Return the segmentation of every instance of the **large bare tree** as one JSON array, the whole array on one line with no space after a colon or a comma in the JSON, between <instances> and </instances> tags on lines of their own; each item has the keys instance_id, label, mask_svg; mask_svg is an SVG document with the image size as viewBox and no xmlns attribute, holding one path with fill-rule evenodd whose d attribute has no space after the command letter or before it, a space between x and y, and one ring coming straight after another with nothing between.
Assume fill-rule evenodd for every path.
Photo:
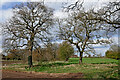
<instances>
[{"instance_id":1,"label":"large bare tree","mask_svg":"<svg viewBox=\"0 0 120 80\"><path fill-rule=\"evenodd\" d=\"M112 1L105 3L107 5L102 6L102 4L100 9L98 9L96 8L95 10L95 6L92 10L92 11L94 15L94 17L90 18L86 18L90 20L95 20L99 22L97 23L101 22L106 25L106 24L110 27L112 27L116 29L120 28L120 1L118 0L114 1ZM64 8L67 10L67 11L77 9L75 8L82 7L82 5L84 2L84 0L83 1L77 0L75 3L70 5Z\"/></svg>"},{"instance_id":2,"label":"large bare tree","mask_svg":"<svg viewBox=\"0 0 120 80\"><path fill-rule=\"evenodd\" d=\"M26 2L28 3L23 3L14 7L13 10L13 17L11 19L7 21L6 26L5 23L3 27L4 27L3 31L4 29L4 34L7 34L5 35L4 36L4 45L2 46L6 46L6 49L15 48L13 49L22 48L20 49L24 48L28 49L31 54L29 55L31 56L30 61L30 68L32 65L32 55L33 49L38 48L43 41L46 41L50 39L47 38L50 33L49 29L52 27L50 27L53 23L53 17L52 19L53 13L53 9L50 8L46 6L41 2L37 3L39 2Z\"/></svg>"},{"instance_id":3,"label":"large bare tree","mask_svg":"<svg viewBox=\"0 0 120 80\"><path fill-rule=\"evenodd\" d=\"M104 28L104 27L99 24L98 23L96 20L89 20L86 18L93 18L94 16L91 10L87 11L86 11L81 7L83 6L79 6L75 9L73 9L68 11L68 16L70 16L61 20L58 20L59 28L60 32L59 30L59 37L64 40L68 41L72 44L75 45L78 50L80 55L79 60L79 64L83 63L82 62L83 53L90 53L88 52L94 53L94 46L92 45L99 44L109 44L110 42L109 38L106 38L106 36L109 36L105 33L107 32Z\"/></svg>"},{"instance_id":4,"label":"large bare tree","mask_svg":"<svg viewBox=\"0 0 120 80\"><path fill-rule=\"evenodd\" d=\"M106 24L110 27L114 27L116 29L120 28L120 1L116 1L114 2L110 2L105 6L98 10L97 11L93 10L93 14L96 15L92 18L89 19L94 20L100 21L104 24L106 25Z\"/></svg>"}]
</instances>

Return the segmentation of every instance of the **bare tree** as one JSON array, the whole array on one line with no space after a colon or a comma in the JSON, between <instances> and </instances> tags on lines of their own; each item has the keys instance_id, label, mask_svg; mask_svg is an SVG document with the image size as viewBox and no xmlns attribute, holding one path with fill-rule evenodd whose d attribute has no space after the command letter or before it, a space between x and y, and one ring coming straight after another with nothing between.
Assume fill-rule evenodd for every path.
<instances>
[{"instance_id":1,"label":"bare tree","mask_svg":"<svg viewBox=\"0 0 120 80\"><path fill-rule=\"evenodd\" d=\"M120 28L120 1L116 1L114 2L110 2L105 6L98 10L97 11L93 10L93 14L96 15L92 18L88 18L88 19L95 20L103 22L103 24L110 24L107 26L111 27L110 26L115 28L116 29Z\"/></svg>"},{"instance_id":2,"label":"bare tree","mask_svg":"<svg viewBox=\"0 0 120 80\"><path fill-rule=\"evenodd\" d=\"M80 5L80 9L79 7L75 9L69 11L68 16L70 16L66 18L61 20L58 20L59 28L60 32L59 30L59 36L60 38L69 42L72 44L74 44L78 50L80 55L79 62L80 65L82 62L83 53L87 53L90 52L95 54L94 51L93 45L98 44L109 44L110 42L108 38L104 38L106 37L105 32L106 34L106 30L103 29L103 27L99 27L102 25L98 24L96 20L89 20L86 18L90 18L94 17L94 16L91 11L84 11L84 10Z\"/></svg>"},{"instance_id":3,"label":"bare tree","mask_svg":"<svg viewBox=\"0 0 120 80\"><path fill-rule=\"evenodd\" d=\"M37 3L39 2L26 2L28 3L23 3L19 5L16 6L13 10L14 15L13 16L6 24L6 25L2 26L4 27L4 33L8 35L5 37L4 44L3 46L7 46L8 49L13 48L24 48L28 49L31 54L30 53L31 58L30 67L32 66L32 52L35 47L37 49L40 45L41 42L46 41L48 40L47 36L49 35L47 34L51 34L50 33L49 29L50 27L53 23L53 18L52 20L53 13L53 9L50 8L46 6L41 2Z\"/></svg>"},{"instance_id":4,"label":"bare tree","mask_svg":"<svg viewBox=\"0 0 120 80\"><path fill-rule=\"evenodd\" d=\"M110 26L108 27L112 27L116 29L120 28L120 13L119 15L120 11L120 1L119 0L115 0L117 1L114 1L106 3L106 5L102 7L101 5L101 8L96 11L97 10L93 8L92 11L92 12L94 15L94 17L90 18L86 18L89 20L95 20L99 22L97 23L102 22L104 24ZM75 3L70 5L66 7L63 7L67 10L65 11L74 10L77 8L77 9L81 7L82 7L82 5L84 2L84 0L83 1L77 0Z\"/></svg>"}]
</instances>

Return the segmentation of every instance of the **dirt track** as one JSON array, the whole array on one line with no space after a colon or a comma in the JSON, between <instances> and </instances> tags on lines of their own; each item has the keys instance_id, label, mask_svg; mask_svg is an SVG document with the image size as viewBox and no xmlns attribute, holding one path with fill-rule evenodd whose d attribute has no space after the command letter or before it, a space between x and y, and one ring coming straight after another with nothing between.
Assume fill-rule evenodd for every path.
<instances>
[{"instance_id":1,"label":"dirt track","mask_svg":"<svg viewBox=\"0 0 120 80\"><path fill-rule=\"evenodd\" d=\"M26 72L20 72L8 70L2 70L2 78L80 78L84 75L81 73L48 73L34 72L28 72L30 73Z\"/></svg>"}]
</instances>

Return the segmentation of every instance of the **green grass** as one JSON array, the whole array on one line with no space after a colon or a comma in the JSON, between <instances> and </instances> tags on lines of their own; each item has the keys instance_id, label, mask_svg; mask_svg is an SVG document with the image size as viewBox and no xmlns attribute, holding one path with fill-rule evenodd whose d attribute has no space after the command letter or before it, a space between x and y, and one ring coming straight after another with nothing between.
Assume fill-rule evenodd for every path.
<instances>
[{"instance_id":1,"label":"green grass","mask_svg":"<svg viewBox=\"0 0 120 80\"><path fill-rule=\"evenodd\" d=\"M83 63L94 64L109 64L114 63L118 64L118 60L106 58L83 58ZM79 58L70 58L69 61L71 63L78 63Z\"/></svg>"},{"instance_id":2,"label":"green grass","mask_svg":"<svg viewBox=\"0 0 120 80\"><path fill-rule=\"evenodd\" d=\"M82 73L84 74L84 78L118 78L118 60L105 58L83 58L83 64L80 65L78 64L79 58L70 58L68 62L61 61L51 62L44 62L41 64L42 63L38 63L38 65L35 65L31 68L25 68L26 71L44 72L49 73ZM23 66L22 64L18 64L17 66Z\"/></svg>"}]
</instances>

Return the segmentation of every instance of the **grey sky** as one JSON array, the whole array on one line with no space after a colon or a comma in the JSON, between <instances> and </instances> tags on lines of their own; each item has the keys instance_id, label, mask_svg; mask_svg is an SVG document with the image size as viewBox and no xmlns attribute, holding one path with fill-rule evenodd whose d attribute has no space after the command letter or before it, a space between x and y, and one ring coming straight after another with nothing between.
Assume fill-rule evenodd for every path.
<instances>
[{"instance_id":1,"label":"grey sky","mask_svg":"<svg viewBox=\"0 0 120 80\"><path fill-rule=\"evenodd\" d=\"M13 5L10 5L10 3L12 4L14 2L24 2L29 1L27 0L2 0L0 4L1 6L6 5L7 7L8 1L9 3L10 1L9 6L8 8L4 9L5 8L1 9L0 10L0 19L3 19L1 20L0 21L0 22L4 22L8 19L13 15L12 10L13 9L9 8L11 6ZM64 4L63 5L63 0L50 0L45 0L46 2L44 3L50 7L55 9L54 15L58 17L65 17L66 15L66 14L61 12L61 8ZM86 8L87 9L94 7L96 8L100 8L102 3L103 4L104 4L108 2L109 1L115 1L113 0L84 0L85 4L84 2L84 5ZM95 47L97 48L95 48L97 53L102 53L104 56L104 53L107 49L108 50L109 47L99 46L101 45L96 45ZM64 0L65 1L67 2L68 1L68 5L75 2L77 0ZM113 38L115 42L116 44L118 40L118 36L116 35L114 36L113 37ZM2 39L0 35L0 46L1 46L2 42ZM28 0L30 1L40 1L42 0ZM0 53L2 50L2 48L0 47Z\"/></svg>"}]
</instances>

